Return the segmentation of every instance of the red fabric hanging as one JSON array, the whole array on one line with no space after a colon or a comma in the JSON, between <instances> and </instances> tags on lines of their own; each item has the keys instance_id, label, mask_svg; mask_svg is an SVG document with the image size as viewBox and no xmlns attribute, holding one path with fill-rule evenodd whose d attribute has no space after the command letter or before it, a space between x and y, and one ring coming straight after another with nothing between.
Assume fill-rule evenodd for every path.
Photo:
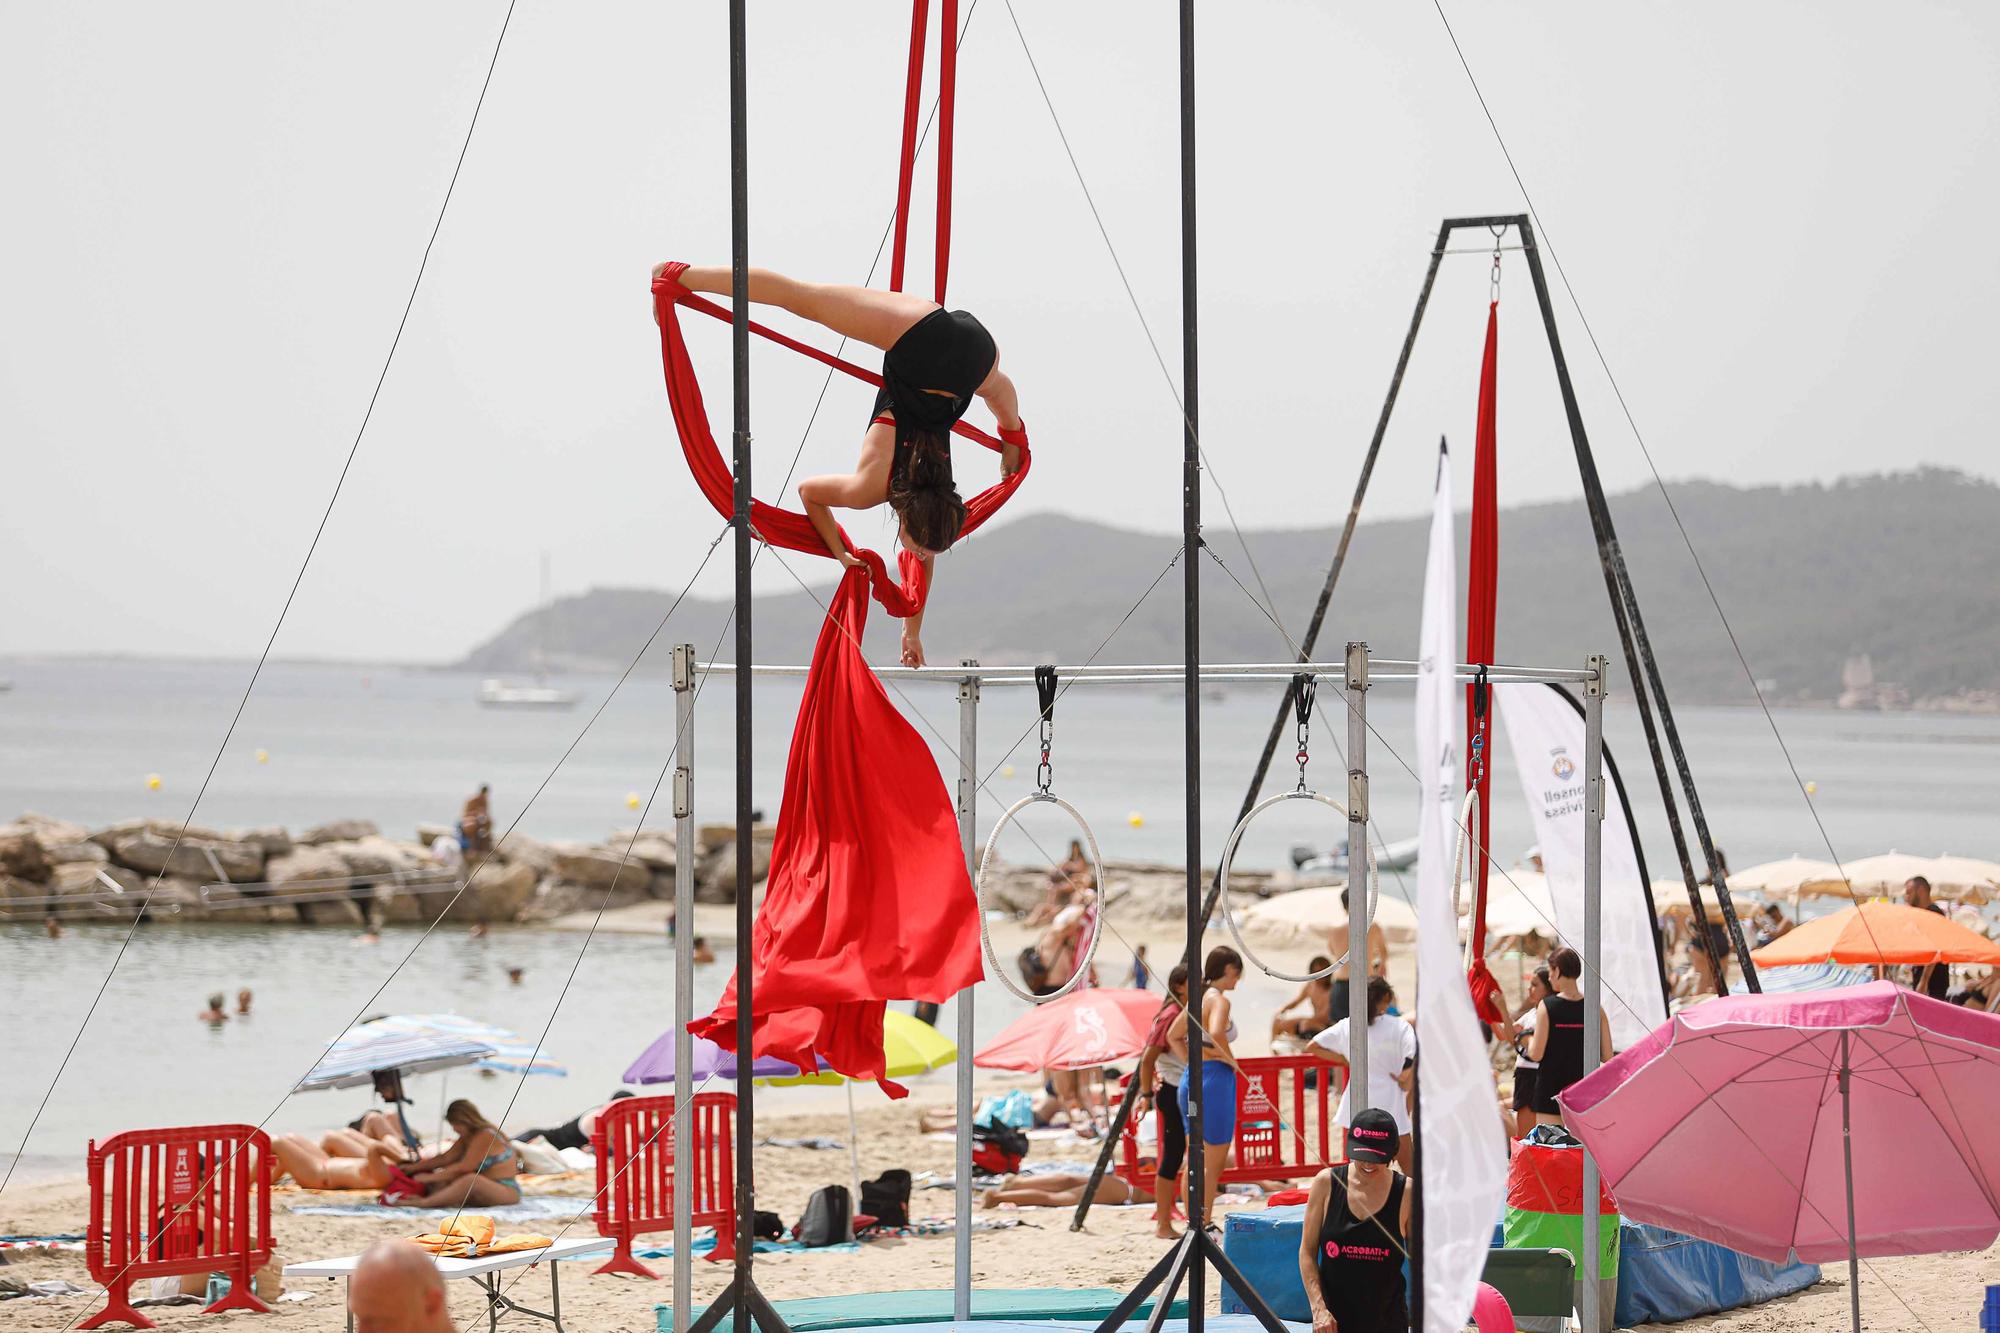
<instances>
[{"instance_id":1,"label":"red fabric hanging","mask_svg":"<svg viewBox=\"0 0 2000 1333\"><path fill-rule=\"evenodd\" d=\"M895 707L859 650L867 615L866 584L859 571L849 571L840 584L815 648L790 751L767 891L748 950L753 980L753 1050L812 1070L818 1057L849 1078L883 1079L883 1003L890 998L942 1001L982 978L977 909L950 795L925 741ZM733 976L716 1010L688 1029L734 1051L737 985ZM884 1091L901 1098L905 1090L885 1081Z\"/></svg>"},{"instance_id":2,"label":"red fabric hanging","mask_svg":"<svg viewBox=\"0 0 2000 1333\"><path fill-rule=\"evenodd\" d=\"M672 410L691 472L717 513L726 518L733 514L733 476L714 436L678 316L682 304L728 322L732 312L689 291L677 281L685 264L672 264L653 284L656 314L661 331L663 367ZM881 555L846 543L866 565L876 600L893 616L908 617L922 608L927 591L922 561L909 551L900 551L898 576L892 578ZM1006 443L1022 448L1021 467L1010 477L969 498L961 536L971 533L1000 509L1027 477L1031 461L1026 431L1002 431L998 439L960 421L952 432L998 451ZM751 522L756 535L773 546L833 558L806 515L753 500ZM751 321L751 331L879 388L880 375Z\"/></svg>"},{"instance_id":3,"label":"red fabric hanging","mask_svg":"<svg viewBox=\"0 0 2000 1333\"><path fill-rule=\"evenodd\" d=\"M1498 559L1497 476L1497 301L1490 303L1479 384L1469 553L1466 651L1469 664L1492 664L1495 660ZM1475 882L1470 929L1473 960L1467 975L1476 1010L1484 1023L1504 1021L1498 985L1484 961L1490 842L1491 690L1475 683L1467 685L1467 785L1477 791Z\"/></svg>"}]
</instances>

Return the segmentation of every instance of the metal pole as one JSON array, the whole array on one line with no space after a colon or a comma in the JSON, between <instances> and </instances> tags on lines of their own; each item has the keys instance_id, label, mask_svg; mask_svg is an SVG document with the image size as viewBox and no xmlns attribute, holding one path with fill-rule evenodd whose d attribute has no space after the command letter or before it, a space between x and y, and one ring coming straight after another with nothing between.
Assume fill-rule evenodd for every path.
<instances>
[{"instance_id":1,"label":"metal pole","mask_svg":"<svg viewBox=\"0 0 2000 1333\"><path fill-rule=\"evenodd\" d=\"M1348 957L1349 1017L1348 1021L1349 1105L1348 1125L1369 1103L1368 1001L1369 961L1368 940L1370 925L1367 834L1369 814L1369 788L1366 764L1366 703L1369 665L1367 643L1351 641L1346 644L1345 680L1348 711L1348 882L1349 890Z\"/></svg>"},{"instance_id":2,"label":"metal pole","mask_svg":"<svg viewBox=\"0 0 2000 1333\"><path fill-rule=\"evenodd\" d=\"M1839 1072L1839 1083L1842 1107L1842 1134L1846 1211L1849 1236L1849 1252L1848 1256L1851 1328L1852 1333L1861 1333L1857 1237L1851 1144L1851 1094L1850 1033L1844 1030L1840 1034L1841 1062Z\"/></svg>"},{"instance_id":3,"label":"metal pole","mask_svg":"<svg viewBox=\"0 0 2000 1333\"><path fill-rule=\"evenodd\" d=\"M676 1038L674 1085L673 1309L677 1320L684 1324L691 1316L691 1206L693 1194L692 1071L693 1044L686 1027L693 1017L694 864L697 835L693 799L694 649L692 644L677 645L672 652L672 676L676 699L677 755L672 791L676 831L674 907L674 1031ZM746 944L739 940L739 958Z\"/></svg>"},{"instance_id":4,"label":"metal pole","mask_svg":"<svg viewBox=\"0 0 2000 1333\"><path fill-rule=\"evenodd\" d=\"M1583 1071L1586 1076L1599 1066L1602 1037L1601 910L1602 824L1605 808L1602 769L1602 714L1608 662L1604 656L1593 656L1588 660L1598 677L1584 686L1585 745L1584 876L1584 998ZM1599 1276L1601 1267L1599 1169L1593 1154L1585 1147L1583 1178L1583 1280L1580 1312L1585 1333L1598 1333L1601 1328Z\"/></svg>"},{"instance_id":5,"label":"metal pole","mask_svg":"<svg viewBox=\"0 0 2000 1333\"><path fill-rule=\"evenodd\" d=\"M735 600L735 661L754 662L752 634L752 474L749 365L747 106L747 0L729 0L730 71L733 421ZM735 746L737 1017L737 1104L735 1134L737 1245L735 1277L739 1292L748 1289L754 1264L754 1187L753 1006L751 952L753 855L752 674L745 672L736 675ZM738 1297L732 1309L735 1333L748 1333L753 1321L749 1302Z\"/></svg>"},{"instance_id":6,"label":"metal pole","mask_svg":"<svg viewBox=\"0 0 2000 1333\"><path fill-rule=\"evenodd\" d=\"M954 1281L954 1320L966 1321L971 1319L972 1213L972 1124L975 1111L972 1058L975 1047L974 986L968 985L958 993L956 1017L958 1054L955 1071L956 1087ZM981 686L977 675L967 675L959 685L959 774L957 810L961 839L969 873L976 872L976 816L978 777L976 760L977 714ZM976 660L967 659L962 666L977 667Z\"/></svg>"},{"instance_id":7,"label":"metal pole","mask_svg":"<svg viewBox=\"0 0 2000 1333\"><path fill-rule=\"evenodd\" d=\"M1186 942L1190 1011L1198 1021L1203 1012L1202 946L1205 923L1201 877L1199 582L1201 533L1201 472L1199 450L1199 388L1196 133L1194 0L1182 0L1179 7L1181 270L1184 412L1182 517L1184 589L1183 651L1184 655ZM1202 1041L1197 1021L1188 1048L1189 1113L1187 1126L1190 1233L1203 1225L1198 1211L1205 1200L1204 1147L1200 1132L1202 1117ZM1205 1320L1205 1265L1198 1260L1188 1265L1189 1333L1202 1333Z\"/></svg>"},{"instance_id":8,"label":"metal pole","mask_svg":"<svg viewBox=\"0 0 2000 1333\"><path fill-rule=\"evenodd\" d=\"M1748 959L1748 950L1703 813L1598 475L1556 327L1551 297L1529 219L1524 216L1515 219L1549 344L1599 556L1650 751L1662 791L1663 803L1693 908L1696 940L1715 965L1718 994L1728 994L1724 960L1709 951L1706 918L1649 703L1649 695L1657 700L1660 728L1664 731L1689 808L1689 812L1738 957ZM1754 993L1762 989L1754 968L1744 967L1745 987Z\"/></svg>"}]
</instances>

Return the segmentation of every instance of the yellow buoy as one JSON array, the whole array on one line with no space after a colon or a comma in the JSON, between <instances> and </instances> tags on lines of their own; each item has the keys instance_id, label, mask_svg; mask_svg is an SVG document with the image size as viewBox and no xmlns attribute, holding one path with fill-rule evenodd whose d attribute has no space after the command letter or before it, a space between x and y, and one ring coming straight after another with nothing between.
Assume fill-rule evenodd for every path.
<instances>
[{"instance_id":1,"label":"yellow buoy","mask_svg":"<svg viewBox=\"0 0 2000 1333\"><path fill-rule=\"evenodd\" d=\"M146 779L146 784L149 790L159 790L163 784L160 775L156 774L149 774Z\"/></svg>"},{"instance_id":2,"label":"yellow buoy","mask_svg":"<svg viewBox=\"0 0 2000 1333\"><path fill-rule=\"evenodd\" d=\"M1129 813L1127 817L1127 821L1130 826L1134 828L1142 828L1145 822L1145 818L1141 812L1135 810Z\"/></svg>"},{"instance_id":3,"label":"yellow buoy","mask_svg":"<svg viewBox=\"0 0 2000 1333\"><path fill-rule=\"evenodd\" d=\"M1015 769L1013 765L1009 764L1002 767L1001 776L1006 779L1012 779L1015 775Z\"/></svg>"},{"instance_id":4,"label":"yellow buoy","mask_svg":"<svg viewBox=\"0 0 2000 1333\"><path fill-rule=\"evenodd\" d=\"M1815 781L1808 781L1805 785L1805 791L1809 796L1815 794L1817 790L1817 785Z\"/></svg>"},{"instance_id":5,"label":"yellow buoy","mask_svg":"<svg viewBox=\"0 0 2000 1333\"><path fill-rule=\"evenodd\" d=\"M269 762L269 751L260 747L255 753L256 761L261 764Z\"/></svg>"},{"instance_id":6,"label":"yellow buoy","mask_svg":"<svg viewBox=\"0 0 2000 1333\"><path fill-rule=\"evenodd\" d=\"M636 792L628 793L626 800L626 805L628 809L633 810L639 809L642 803L638 794Z\"/></svg>"}]
</instances>

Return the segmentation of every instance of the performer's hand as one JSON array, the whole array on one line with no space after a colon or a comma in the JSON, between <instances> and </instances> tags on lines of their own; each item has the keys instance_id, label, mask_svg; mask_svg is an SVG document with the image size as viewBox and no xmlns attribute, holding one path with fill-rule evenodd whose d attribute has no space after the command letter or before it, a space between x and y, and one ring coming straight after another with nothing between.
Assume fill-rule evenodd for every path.
<instances>
[{"instance_id":1,"label":"performer's hand","mask_svg":"<svg viewBox=\"0 0 2000 1333\"><path fill-rule=\"evenodd\" d=\"M922 667L926 665L922 646L917 634L906 628L903 633L901 643L901 664L910 667Z\"/></svg>"},{"instance_id":2,"label":"performer's hand","mask_svg":"<svg viewBox=\"0 0 2000 1333\"><path fill-rule=\"evenodd\" d=\"M849 551L842 549L835 556L844 569L863 568L863 562Z\"/></svg>"},{"instance_id":3,"label":"performer's hand","mask_svg":"<svg viewBox=\"0 0 2000 1333\"><path fill-rule=\"evenodd\" d=\"M1001 452L1001 474L1003 479L1011 477L1020 471L1022 463L1022 451L1018 445L1005 444Z\"/></svg>"},{"instance_id":4,"label":"performer's hand","mask_svg":"<svg viewBox=\"0 0 2000 1333\"><path fill-rule=\"evenodd\" d=\"M1330 1312L1323 1312L1315 1315L1313 1321L1313 1333L1338 1333L1338 1326L1337 1322Z\"/></svg>"}]
</instances>

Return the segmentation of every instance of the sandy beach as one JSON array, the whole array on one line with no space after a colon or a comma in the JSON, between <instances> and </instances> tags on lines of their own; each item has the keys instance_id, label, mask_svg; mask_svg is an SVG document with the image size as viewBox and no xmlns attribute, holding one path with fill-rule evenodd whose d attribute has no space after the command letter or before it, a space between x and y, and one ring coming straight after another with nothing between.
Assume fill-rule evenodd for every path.
<instances>
[{"instance_id":1,"label":"sandy beach","mask_svg":"<svg viewBox=\"0 0 2000 1333\"><path fill-rule=\"evenodd\" d=\"M1082 1233L1071 1233L1067 1209L979 1210L976 1219L1019 1225L974 1234L974 1281L977 1286L1124 1287L1138 1278L1161 1252L1147 1207L1093 1209ZM1937 1333L1972 1326L1986 1283L2000 1282L2000 1245L1984 1252L1874 1261L1863 1270L1863 1308L1867 1329ZM856 1250L759 1255L759 1282L773 1298L949 1286L952 1276L953 1239L947 1234L866 1242ZM316 1216L293 1211L301 1206L348 1199L282 1187L274 1197L274 1226L279 1256L289 1262L355 1253L381 1238L415 1233L435 1224L417 1218ZM609 1333L651 1333L655 1304L670 1299L670 1282L588 1275L595 1263L578 1263L564 1271L563 1302L568 1327ZM865 1106L860 1115L862 1164L869 1175L893 1165L949 1177L952 1143L916 1133L918 1106L944 1104L915 1094L906 1104ZM1813 1289L1758 1307L1689 1322L1685 1327L1772 1333L1844 1327L1847 1312L1846 1271L1831 1265ZM758 1152L759 1206L794 1220L812 1189L848 1178L845 1152L763 1146ZM81 1177L12 1187L0 1202L0 1233L72 1233L82 1228L88 1191ZM280 1303L269 1318L301 1331L342 1329L342 1294L337 1283L310 1280L287 1289L312 1293L308 1301ZM0 1324L26 1330L60 1330L102 1304L93 1296L0 1303ZM15 1250L0 1274L25 1281L61 1279L92 1288L82 1254ZM760 1112L760 1126L778 1138L848 1135L845 1114ZM582 1217L566 1235L595 1235L588 1213L590 1181L582 1176L543 1183L539 1192L574 1197ZM464 1328L483 1314L482 1298L469 1282L450 1283L453 1314ZM1091 1147L1073 1139L1037 1141L1030 1160L1088 1160ZM517 1298L546 1309L548 1276L537 1269L509 1275ZM950 1219L949 1189L916 1190L911 1216ZM698 1300L721 1287L727 1268L696 1260L694 1283ZM149 1310L163 1326L203 1326L196 1305ZM499 1227L553 1234L562 1224L547 1219ZM654 1265L665 1278L668 1260Z\"/></svg>"}]
</instances>

